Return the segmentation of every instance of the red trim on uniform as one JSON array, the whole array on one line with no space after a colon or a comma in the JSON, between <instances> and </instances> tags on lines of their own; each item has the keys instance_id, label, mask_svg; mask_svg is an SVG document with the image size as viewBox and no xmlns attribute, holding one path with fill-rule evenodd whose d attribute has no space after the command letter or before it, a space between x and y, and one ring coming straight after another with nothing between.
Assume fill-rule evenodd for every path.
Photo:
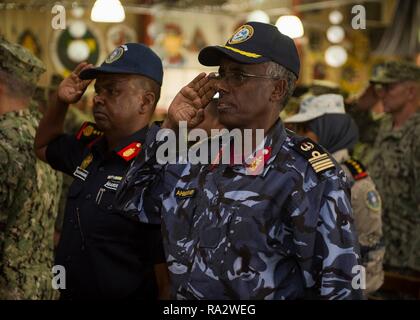
<instances>
[{"instance_id":1,"label":"red trim on uniform","mask_svg":"<svg viewBox=\"0 0 420 320\"><path fill-rule=\"evenodd\" d=\"M83 133L83 131L89 124L89 122L87 122L83 123L83 124L76 135L76 139L79 140L80 140Z\"/></svg>"},{"instance_id":2,"label":"red trim on uniform","mask_svg":"<svg viewBox=\"0 0 420 320\"><path fill-rule=\"evenodd\" d=\"M124 159L124 160L129 161L137 156L141 150L141 143L139 142L134 142L117 152L118 155Z\"/></svg>"},{"instance_id":3,"label":"red trim on uniform","mask_svg":"<svg viewBox=\"0 0 420 320\"><path fill-rule=\"evenodd\" d=\"M362 172L358 174L354 177L355 180L359 180L364 178L368 176L368 173L366 172Z\"/></svg>"}]
</instances>

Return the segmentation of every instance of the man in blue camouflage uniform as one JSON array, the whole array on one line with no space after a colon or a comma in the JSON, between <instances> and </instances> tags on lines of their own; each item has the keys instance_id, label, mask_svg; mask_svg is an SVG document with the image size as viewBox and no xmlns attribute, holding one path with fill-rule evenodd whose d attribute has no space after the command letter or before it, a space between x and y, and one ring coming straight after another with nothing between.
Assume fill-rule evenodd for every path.
<instances>
[{"instance_id":1,"label":"man in blue camouflage uniform","mask_svg":"<svg viewBox=\"0 0 420 320\"><path fill-rule=\"evenodd\" d=\"M146 145L126 175L117 192L116 204L124 213L149 223L161 223L168 266L171 278L173 297L179 299L358 299L362 294L353 281L359 261L359 251L354 230L347 180L345 174L325 150L309 139L300 138L286 131L278 115L293 90L299 71L299 58L293 40L281 34L273 25L251 22L241 26L224 46L205 47L200 53L199 60L203 65L220 65L219 74L216 80L201 74L182 90L171 103L163 128L176 128L178 121L185 120L191 128L201 121L203 114L202 107L206 105L215 91L219 91L218 109L220 122L228 129L265 129L264 148L254 154L254 161L237 164L221 164L216 161L207 165L189 163L161 165L157 160L159 127L154 126L149 130ZM263 165L260 175L251 173Z\"/></svg>"}]
</instances>

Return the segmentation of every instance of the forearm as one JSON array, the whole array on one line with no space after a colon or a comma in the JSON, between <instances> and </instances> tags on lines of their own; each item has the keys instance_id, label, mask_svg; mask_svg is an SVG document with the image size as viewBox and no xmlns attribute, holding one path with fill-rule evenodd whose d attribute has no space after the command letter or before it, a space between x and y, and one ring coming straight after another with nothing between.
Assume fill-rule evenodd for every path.
<instances>
[{"instance_id":1,"label":"forearm","mask_svg":"<svg viewBox=\"0 0 420 320\"><path fill-rule=\"evenodd\" d=\"M47 109L47 112L41 120L38 128L36 133L34 146L36 154L40 159L45 161L45 150L48 144L55 138L59 135L63 133L63 129L65 117L68 109L68 104L63 102L56 97L56 103Z\"/></svg>"}]
</instances>

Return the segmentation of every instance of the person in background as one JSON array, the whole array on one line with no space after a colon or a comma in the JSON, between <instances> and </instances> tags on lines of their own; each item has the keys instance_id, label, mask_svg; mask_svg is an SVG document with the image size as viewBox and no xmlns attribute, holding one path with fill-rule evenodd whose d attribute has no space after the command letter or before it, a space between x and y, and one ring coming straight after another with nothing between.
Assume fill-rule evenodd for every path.
<instances>
[{"instance_id":1,"label":"person in background","mask_svg":"<svg viewBox=\"0 0 420 320\"><path fill-rule=\"evenodd\" d=\"M370 171L383 201L383 214L384 238L387 252L384 261L386 270L392 271L400 275L414 276L419 284L420 274L420 140L420 67L408 62L392 61L380 65L372 75L370 81L374 85L378 96L382 102L384 111L386 115L379 130L374 147L373 160L370 166Z\"/></svg>"},{"instance_id":2,"label":"person in background","mask_svg":"<svg viewBox=\"0 0 420 320\"><path fill-rule=\"evenodd\" d=\"M53 170L47 165L36 159L33 149L35 133L38 126L39 112L31 105L33 96L39 77L45 70L43 63L21 46L0 38L0 225L0 299L52 299L56 296L51 285L53 261L53 241L54 223L56 216L61 187L61 181Z\"/></svg>"},{"instance_id":3,"label":"person in background","mask_svg":"<svg viewBox=\"0 0 420 320\"><path fill-rule=\"evenodd\" d=\"M299 113L284 120L286 124L292 124L296 133L310 138L327 149L341 166L351 181L351 202L353 210L355 224L361 251L363 265L366 270L366 283L365 294L369 295L379 289L384 282L383 261L385 250L382 237L382 219L381 198L373 181L366 170L364 164L350 157L351 151L358 141L358 129L352 118L346 114L342 95L334 94L325 94L318 96L312 96L305 98L301 103Z\"/></svg>"}]
</instances>

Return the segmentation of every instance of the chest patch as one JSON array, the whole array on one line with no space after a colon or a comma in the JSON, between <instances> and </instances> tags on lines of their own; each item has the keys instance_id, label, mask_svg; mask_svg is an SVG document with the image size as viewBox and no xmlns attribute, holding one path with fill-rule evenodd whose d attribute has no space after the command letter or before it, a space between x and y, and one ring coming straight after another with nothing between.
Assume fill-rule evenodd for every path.
<instances>
[{"instance_id":1,"label":"chest patch","mask_svg":"<svg viewBox=\"0 0 420 320\"><path fill-rule=\"evenodd\" d=\"M185 189L177 188L175 191L175 196L179 199L190 198L194 197L196 190L195 188Z\"/></svg>"},{"instance_id":2,"label":"chest patch","mask_svg":"<svg viewBox=\"0 0 420 320\"><path fill-rule=\"evenodd\" d=\"M122 176L117 176L111 175L107 177L107 182L105 183L104 188L111 190L112 190L116 191L122 179Z\"/></svg>"},{"instance_id":3,"label":"chest patch","mask_svg":"<svg viewBox=\"0 0 420 320\"><path fill-rule=\"evenodd\" d=\"M82 162L76 169L73 174L76 177L84 181L85 181L89 173L86 169L90 164L93 160L93 155L90 153L84 158Z\"/></svg>"}]
</instances>

